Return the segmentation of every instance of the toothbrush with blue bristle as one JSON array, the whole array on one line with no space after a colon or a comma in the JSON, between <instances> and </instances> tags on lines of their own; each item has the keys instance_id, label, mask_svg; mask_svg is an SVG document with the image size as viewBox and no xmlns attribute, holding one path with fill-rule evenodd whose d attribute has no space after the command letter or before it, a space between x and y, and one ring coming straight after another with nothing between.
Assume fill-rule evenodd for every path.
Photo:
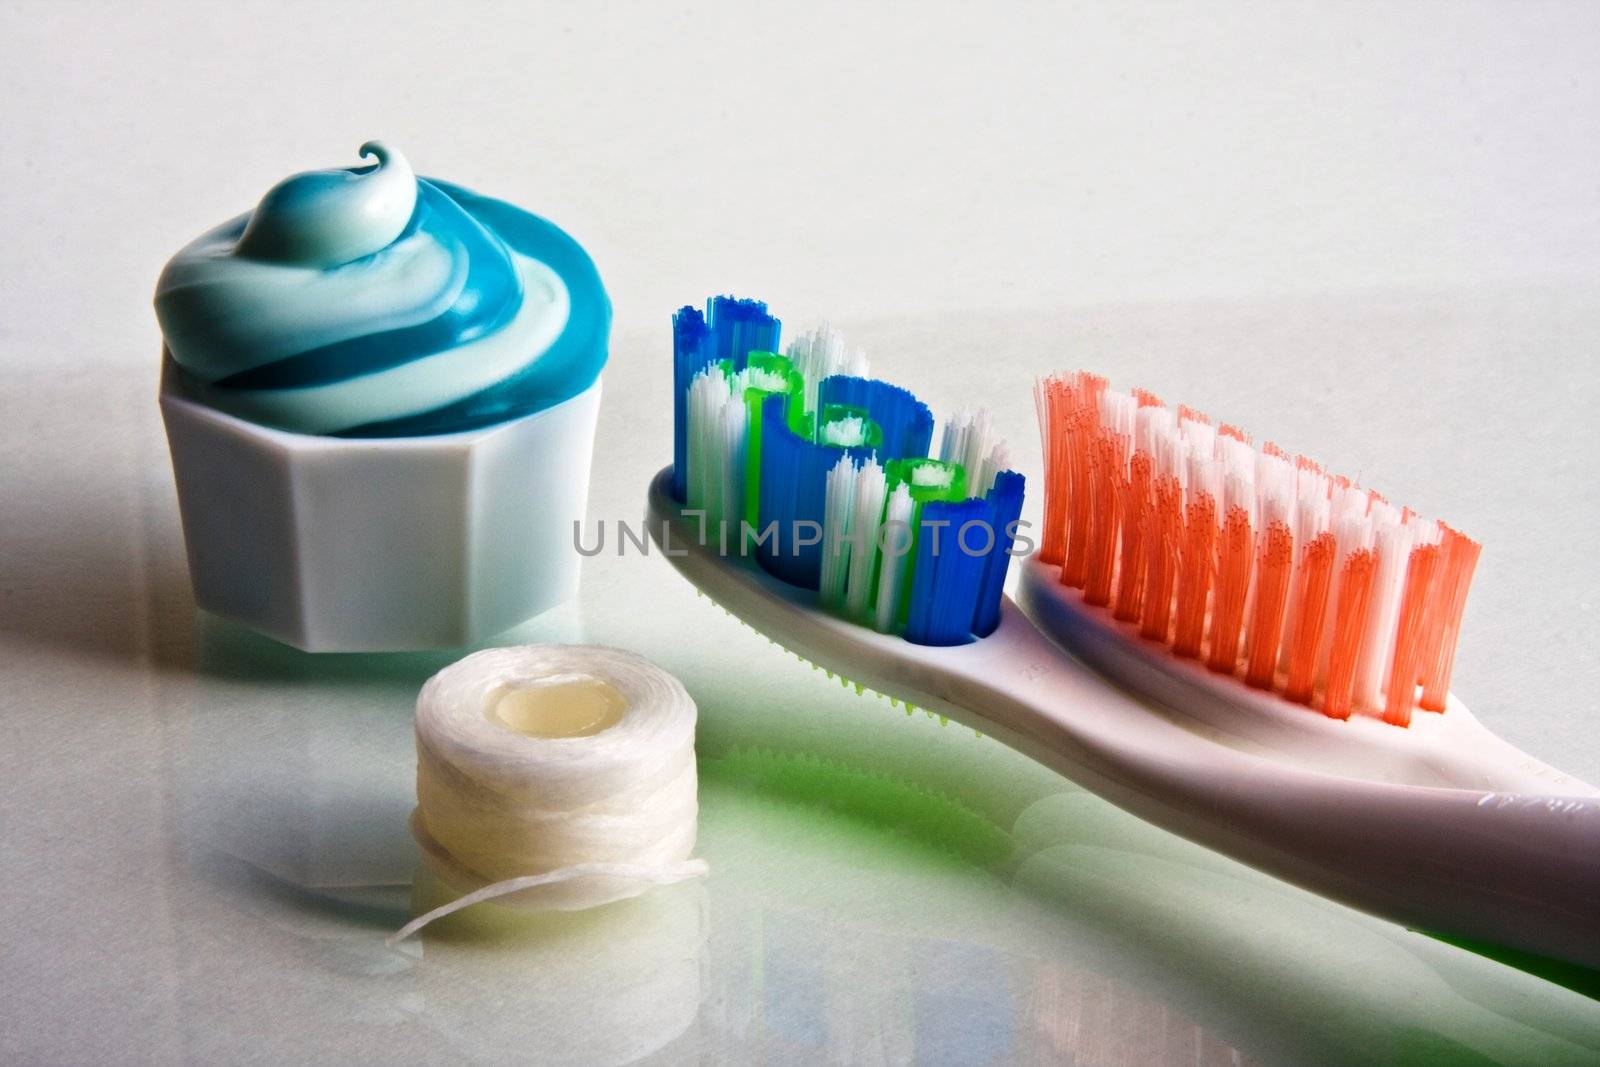
<instances>
[{"instance_id":1,"label":"toothbrush with blue bristle","mask_svg":"<svg viewBox=\"0 0 1600 1067\"><path fill-rule=\"evenodd\" d=\"M905 389L867 377L866 359L826 328L803 336L778 355L779 324L758 301L713 298L706 315L687 307L674 319L677 411L672 495L716 534L712 541L750 552L766 571L789 585L816 591L819 604L837 615L923 645L953 645L987 635L998 625L1000 597L1023 497L1023 477L1008 469L1004 444L993 439L987 412L960 413L945 424L938 457L930 456L935 421L929 408Z\"/></svg>"},{"instance_id":2,"label":"toothbrush with blue bristle","mask_svg":"<svg viewBox=\"0 0 1600 1067\"><path fill-rule=\"evenodd\" d=\"M674 461L650 485L648 525L664 556L696 586L743 622L849 684L963 723L1026 754L1142 818L1300 886L1430 934L1600 968L1600 791L1528 756L1486 730L1446 688L1476 543L1268 446L1256 453L1245 434L1139 392L1115 393L1093 375L1046 378L1040 388L1046 467L1043 549L1020 563L1019 606L1002 592L1019 530L1024 485L983 411L949 418L933 456L934 416L910 391L869 377L865 358L823 329L781 346L781 324L760 301L718 297L674 316Z\"/></svg>"}]
</instances>

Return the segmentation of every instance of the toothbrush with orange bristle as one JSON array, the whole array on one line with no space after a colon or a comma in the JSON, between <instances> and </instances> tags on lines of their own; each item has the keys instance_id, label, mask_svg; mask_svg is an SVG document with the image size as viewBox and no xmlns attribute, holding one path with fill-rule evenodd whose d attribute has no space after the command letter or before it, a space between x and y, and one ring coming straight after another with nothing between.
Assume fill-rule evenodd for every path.
<instances>
[{"instance_id":1,"label":"toothbrush with orange bristle","mask_svg":"<svg viewBox=\"0 0 1600 1067\"><path fill-rule=\"evenodd\" d=\"M1301 456L1292 459L1271 443L1255 451L1247 434L1184 406L1173 412L1147 391L1115 392L1098 376L1081 373L1044 379L1036 391L1047 470L1046 515L1039 561L1060 567L1060 583L1083 590L1083 605L1108 610L1114 620L1137 625L1141 638L1169 645L1174 654L1342 720L1359 708L1395 726L1409 726L1414 708L1443 713L1462 614L1481 546L1445 524L1425 520Z\"/></svg>"},{"instance_id":2,"label":"toothbrush with orange bristle","mask_svg":"<svg viewBox=\"0 0 1600 1067\"><path fill-rule=\"evenodd\" d=\"M649 491L649 529L678 571L742 621L843 679L964 723L1019 750L1139 816L1283 879L1418 930L1600 968L1600 792L1497 739L1447 690L1477 543L1271 445L1256 450L1243 432L1084 373L1046 378L1037 388L1045 459L1045 521L1038 553L1022 562L1017 604L1000 595L1004 555L963 562L916 542L905 565L870 547L891 516L921 522L1014 516L1022 484L965 420L928 469L869 445L894 440L862 408L822 418L828 397L865 396L861 361L818 360L815 344L783 357L749 354L746 344L777 350L777 323L755 302L714 302L708 315L678 316L679 467L662 470ZM707 536L706 515L729 516L731 503L759 531L772 520L816 517L822 560L799 568L737 537ZM956 488L933 500L913 476L953 473ZM963 462L983 470L967 495Z\"/></svg>"}]
</instances>

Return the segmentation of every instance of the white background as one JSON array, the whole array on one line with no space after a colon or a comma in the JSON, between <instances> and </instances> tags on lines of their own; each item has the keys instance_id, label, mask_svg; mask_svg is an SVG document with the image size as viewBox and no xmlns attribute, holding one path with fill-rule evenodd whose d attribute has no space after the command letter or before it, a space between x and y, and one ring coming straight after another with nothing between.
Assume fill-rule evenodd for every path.
<instances>
[{"instance_id":1,"label":"white background","mask_svg":"<svg viewBox=\"0 0 1600 1067\"><path fill-rule=\"evenodd\" d=\"M0 695L7 736L0 748L0 908L15 952L0 952L0 986L17 1011L0 1048L24 1059L202 1059L250 1048L314 1055L266 1022L209 1050L196 1036L250 999L186 956L174 932L221 897L194 873L195 821L180 814L221 780L281 755L270 722L300 721L312 748L359 757L384 798L371 824L393 839L409 780L405 711L423 668L304 667L260 647L202 686L208 645L235 639L193 618L154 396L159 339L148 300L170 252L293 170L352 163L364 139L390 139L419 169L521 203L563 225L593 252L617 309L590 514L613 521L638 516L648 475L668 460L667 321L672 308L724 290L768 299L791 328L830 318L872 353L875 372L913 388L939 410L980 402L996 411L1030 477L1039 466L1028 388L1038 372L1082 365L1238 423L1461 527L1485 542L1454 688L1492 729L1577 775L1600 777L1595 727L1597 540L1593 423L1600 387L1600 4L383 4L28 4L0 1ZM583 635L632 646L699 683L705 746L762 740L740 715L780 694L799 708L788 727L806 751L878 744L878 728L826 713L839 698L693 598L658 560L599 561L586 574ZM1263 1060L1310 1058L1322 1037L1313 1025L1254 1045L1249 1006L1217 1008L1202 976L1183 1011ZM265 975L297 975L305 964L222 910L202 951L258 960ZM705 1018L671 1047L668 1059L779 1045ZM895 724L884 763L937 778L942 735ZM296 692L326 708L383 725L332 742L305 723ZM254 729L216 753L198 717L221 706ZM308 800L284 786L286 801L336 822L346 794ZM1537 1002L1540 988L1518 986L1493 1004ZM1572 1025L1598 1026L1582 1001L1564 1008ZM1032 773L991 752L996 773ZM248 810L266 785L226 801ZM1379 1014L1375 1031L1417 1022ZM1467 1040L1431 1015L1420 1025Z\"/></svg>"}]
</instances>

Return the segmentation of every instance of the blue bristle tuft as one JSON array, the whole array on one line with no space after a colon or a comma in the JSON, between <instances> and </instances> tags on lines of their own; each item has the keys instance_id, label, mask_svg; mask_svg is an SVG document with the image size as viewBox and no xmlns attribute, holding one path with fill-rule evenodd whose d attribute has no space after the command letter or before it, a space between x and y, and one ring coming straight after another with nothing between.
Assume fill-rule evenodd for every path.
<instances>
[{"instance_id":1,"label":"blue bristle tuft","mask_svg":"<svg viewBox=\"0 0 1600 1067\"><path fill-rule=\"evenodd\" d=\"M700 310L692 306L685 306L675 313L672 320L673 330L674 438L674 462L671 486L673 496L680 503L685 502L687 467L687 395L691 381L710 361L709 343L710 330Z\"/></svg>"},{"instance_id":2,"label":"blue bristle tuft","mask_svg":"<svg viewBox=\"0 0 1600 1067\"><path fill-rule=\"evenodd\" d=\"M904 638L916 644L942 646L965 644L973 639L972 625L988 554L974 554L963 549L957 535L967 523L992 523L994 508L987 498L976 498L958 502L934 501L923 506ZM980 548L985 540L981 535L969 535L969 542Z\"/></svg>"},{"instance_id":3,"label":"blue bristle tuft","mask_svg":"<svg viewBox=\"0 0 1600 1067\"><path fill-rule=\"evenodd\" d=\"M819 407L831 404L843 404L866 409L883 430L883 445L878 451L881 460L928 456L932 438L933 416L928 407L907 390L883 381L836 374L823 380L819 388Z\"/></svg>"},{"instance_id":4,"label":"blue bristle tuft","mask_svg":"<svg viewBox=\"0 0 1600 1067\"><path fill-rule=\"evenodd\" d=\"M765 302L719 295L710 299L705 313L692 306L684 306L673 317L674 371L674 463L671 487L674 498L681 503L685 500L687 469L687 393L693 377L713 362L728 361L735 370L743 370L750 352L779 350L781 321L769 315Z\"/></svg>"},{"instance_id":5,"label":"blue bristle tuft","mask_svg":"<svg viewBox=\"0 0 1600 1067\"><path fill-rule=\"evenodd\" d=\"M1019 520L1023 502L1025 483L1024 475L1007 469L998 473L986 498L992 510L994 545L986 557L979 585L976 607L972 622L972 632L979 637L989 636L998 626L1000 621L1000 606L1004 584L1015 539L1013 524ZM983 540L974 535L976 545L981 546Z\"/></svg>"},{"instance_id":6,"label":"blue bristle tuft","mask_svg":"<svg viewBox=\"0 0 1600 1067\"><path fill-rule=\"evenodd\" d=\"M759 513L760 533L774 528L776 534L758 545L756 559L769 573L791 585L815 590L819 588L822 558L821 535L825 514L827 473L846 454L858 463L871 455L871 448L844 449L816 443L795 433L785 417L786 396L770 396L763 401ZM817 536L817 543L799 546L799 539ZM801 529L799 523L815 524Z\"/></svg>"},{"instance_id":7,"label":"blue bristle tuft","mask_svg":"<svg viewBox=\"0 0 1600 1067\"><path fill-rule=\"evenodd\" d=\"M779 352L781 321L767 313L767 304L758 300L719 296L709 300L707 317L710 325L711 337L709 358L716 361L729 360L735 371L744 369L749 352Z\"/></svg>"}]
</instances>

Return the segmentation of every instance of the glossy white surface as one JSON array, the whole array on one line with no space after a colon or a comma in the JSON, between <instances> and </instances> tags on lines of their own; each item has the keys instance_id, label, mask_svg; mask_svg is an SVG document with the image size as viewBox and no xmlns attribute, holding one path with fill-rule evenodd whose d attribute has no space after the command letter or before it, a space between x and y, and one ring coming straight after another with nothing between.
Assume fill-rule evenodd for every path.
<instances>
[{"instance_id":1,"label":"glossy white surface","mask_svg":"<svg viewBox=\"0 0 1600 1067\"><path fill-rule=\"evenodd\" d=\"M1600 499L1590 492L1600 339L1596 15L1589 5L1186 9L927 9L914 23L878 6L797 6L760 25L742 9L531 10L234 5L182 13L9 3L0 14L0 233L0 718L0 1061L24 1063L542 1062L1430 1062L1591 1063L1600 1057L1600 1003L1290 889L1135 821L998 745L844 692L699 600L661 559L614 556L616 519L637 520L647 480L670 452L665 357L670 308L726 287L768 295L795 328L828 309L884 375L915 388L938 410L990 402L1030 477L1039 463L1028 385L1047 366L1089 365L1225 417L1453 520L1485 541L1454 689L1506 740L1590 780L1600 776L1593 720ZM511 636L623 644L677 672L700 704L701 846L712 876L605 914L486 935L473 923L391 952L381 942L412 910L410 702L445 656L311 657L194 613L155 396L158 340L148 300L162 261L188 233L248 206L266 181L378 134L405 143L423 172L458 175L549 215L592 249L618 309L589 513L608 522L608 556L590 561L576 609Z\"/></svg>"}]
</instances>

